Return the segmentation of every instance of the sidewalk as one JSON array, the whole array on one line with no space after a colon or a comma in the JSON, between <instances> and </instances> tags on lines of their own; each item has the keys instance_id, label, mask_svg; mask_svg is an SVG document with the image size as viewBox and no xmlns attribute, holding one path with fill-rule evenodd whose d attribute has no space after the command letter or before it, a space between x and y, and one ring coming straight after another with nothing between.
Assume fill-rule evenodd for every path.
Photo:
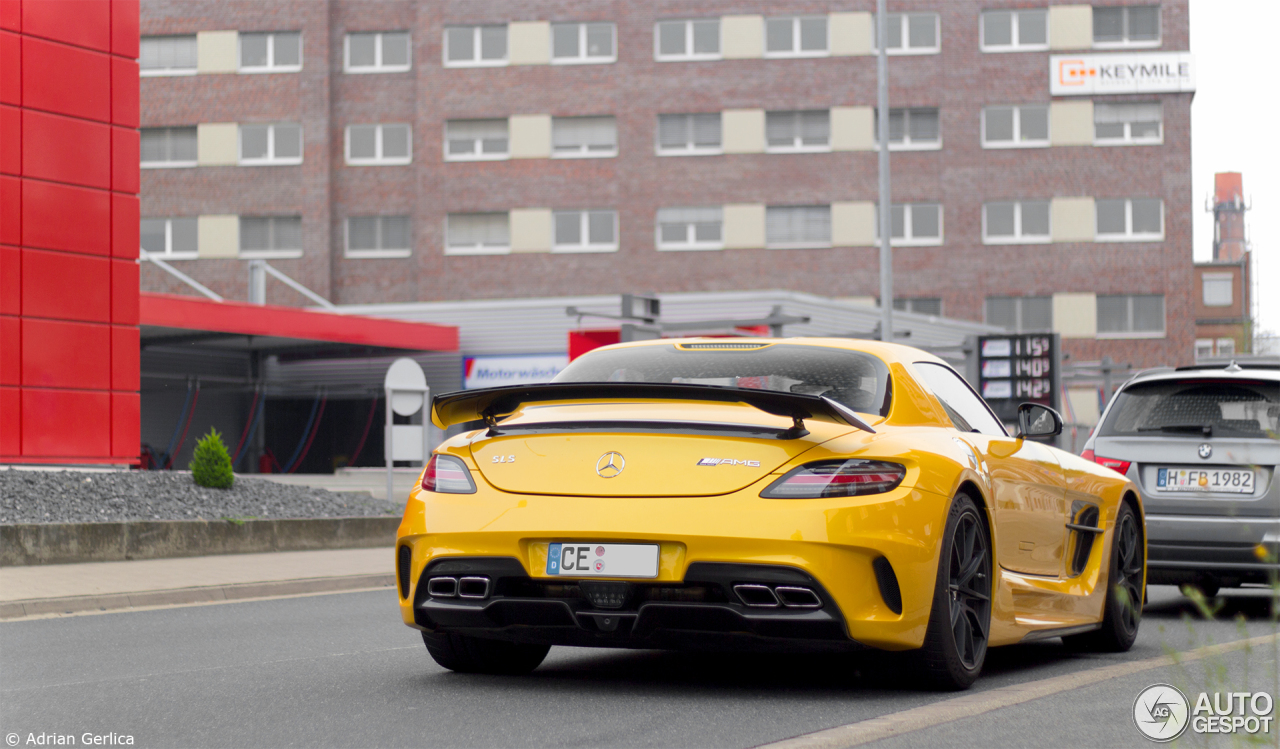
<instances>
[{"instance_id":1,"label":"sidewalk","mask_svg":"<svg viewBox=\"0 0 1280 749\"><path fill-rule=\"evenodd\" d=\"M394 554L391 548L374 548L228 555L77 564L0 567L0 620L44 615L222 601L394 586Z\"/></svg>"}]
</instances>

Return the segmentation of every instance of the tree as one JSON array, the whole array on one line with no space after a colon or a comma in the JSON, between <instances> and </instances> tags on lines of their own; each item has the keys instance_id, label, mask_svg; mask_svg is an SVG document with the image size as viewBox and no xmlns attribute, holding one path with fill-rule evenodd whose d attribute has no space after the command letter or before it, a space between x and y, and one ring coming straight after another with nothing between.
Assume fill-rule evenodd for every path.
<instances>
[{"instance_id":1,"label":"tree","mask_svg":"<svg viewBox=\"0 0 1280 749\"><path fill-rule=\"evenodd\" d=\"M231 459L227 449L216 429L211 428L210 433L199 440L195 448L190 466L194 482L200 486L223 489L232 488L234 481L234 477Z\"/></svg>"}]
</instances>

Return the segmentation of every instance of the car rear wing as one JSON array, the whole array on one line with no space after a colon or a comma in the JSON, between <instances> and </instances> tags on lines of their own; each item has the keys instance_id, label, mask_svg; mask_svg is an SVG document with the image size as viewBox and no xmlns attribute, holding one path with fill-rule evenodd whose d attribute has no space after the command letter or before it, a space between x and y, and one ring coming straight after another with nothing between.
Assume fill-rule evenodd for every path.
<instances>
[{"instance_id":1,"label":"car rear wing","mask_svg":"<svg viewBox=\"0 0 1280 749\"><path fill-rule=\"evenodd\" d=\"M432 398L431 421L442 430L457 424L480 421L488 426L491 435L500 433L499 421L517 411L521 406L533 403L564 401L603 400L633 401L640 400L660 400L744 403L767 413L793 419L793 426L787 431L798 437L807 434L802 421L813 418L850 426L872 433L876 431L851 409L825 396L756 389L731 388L712 385L610 382L556 383L500 387L443 394Z\"/></svg>"}]
</instances>

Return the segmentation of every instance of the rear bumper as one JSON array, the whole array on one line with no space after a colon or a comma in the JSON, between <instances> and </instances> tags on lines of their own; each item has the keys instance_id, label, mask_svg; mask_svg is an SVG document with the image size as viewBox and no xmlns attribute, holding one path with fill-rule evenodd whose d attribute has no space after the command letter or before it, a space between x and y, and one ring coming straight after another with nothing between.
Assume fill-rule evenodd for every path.
<instances>
[{"instance_id":1,"label":"rear bumper","mask_svg":"<svg viewBox=\"0 0 1280 749\"><path fill-rule=\"evenodd\" d=\"M1147 521L1150 582L1157 584L1173 584L1189 582L1208 576L1241 582L1269 583L1280 570L1280 563L1274 562L1280 554L1280 518L1237 518L1149 515Z\"/></svg>"}]
</instances>

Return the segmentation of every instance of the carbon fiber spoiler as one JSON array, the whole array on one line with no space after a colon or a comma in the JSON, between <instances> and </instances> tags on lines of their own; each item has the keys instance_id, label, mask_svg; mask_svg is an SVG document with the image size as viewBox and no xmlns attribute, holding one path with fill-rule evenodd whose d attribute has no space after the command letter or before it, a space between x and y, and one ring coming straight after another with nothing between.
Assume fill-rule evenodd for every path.
<instances>
[{"instance_id":1,"label":"carbon fiber spoiler","mask_svg":"<svg viewBox=\"0 0 1280 749\"><path fill-rule=\"evenodd\" d=\"M767 413L792 419L795 437L804 436L803 420L813 418L854 427L873 434L875 430L848 407L824 396L755 389L747 389L693 384L629 383L598 382L594 383L555 383L500 387L449 393L432 397L431 420L440 429L469 422L482 421L489 427L491 435L500 433L499 420L512 414L523 405L542 402L584 400L685 400L711 402L744 403Z\"/></svg>"}]
</instances>

